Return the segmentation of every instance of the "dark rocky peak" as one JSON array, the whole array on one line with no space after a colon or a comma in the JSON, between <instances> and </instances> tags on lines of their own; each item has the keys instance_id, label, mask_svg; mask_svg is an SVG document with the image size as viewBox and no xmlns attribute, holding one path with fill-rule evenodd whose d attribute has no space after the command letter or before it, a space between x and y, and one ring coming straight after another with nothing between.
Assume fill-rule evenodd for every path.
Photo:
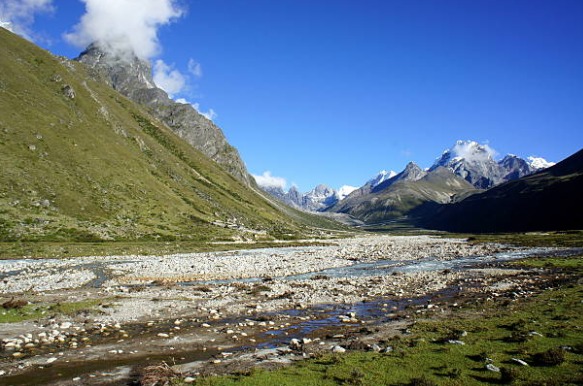
<instances>
[{"instance_id":1,"label":"dark rocky peak","mask_svg":"<svg viewBox=\"0 0 583 386\"><path fill-rule=\"evenodd\" d=\"M482 189L487 189L503 181L504 171L502 167L493 159L492 155L493 151L486 145L481 145L474 141L457 141L451 149L445 150L429 170L432 171L439 167L445 167L451 170L455 174L463 178L476 187Z\"/></svg>"},{"instance_id":2,"label":"dark rocky peak","mask_svg":"<svg viewBox=\"0 0 583 386\"><path fill-rule=\"evenodd\" d=\"M337 194L335 190L323 184L320 184L310 191L303 196L302 206L305 210L312 211L322 211L338 202Z\"/></svg>"},{"instance_id":3,"label":"dark rocky peak","mask_svg":"<svg viewBox=\"0 0 583 386\"><path fill-rule=\"evenodd\" d=\"M323 184L319 184L307 194L309 195L316 196L329 196L335 192L334 190Z\"/></svg>"},{"instance_id":4,"label":"dark rocky peak","mask_svg":"<svg viewBox=\"0 0 583 386\"><path fill-rule=\"evenodd\" d=\"M370 191L374 193L379 192L387 188L397 182L402 181L416 181L422 178L426 175L426 172L419 167L415 162L409 162L406 166L404 170L391 178L379 184Z\"/></svg>"},{"instance_id":5,"label":"dark rocky peak","mask_svg":"<svg viewBox=\"0 0 583 386\"><path fill-rule=\"evenodd\" d=\"M414 162L409 162L403 171L394 177L397 181L400 180L415 181L420 179L425 176L426 172L422 169Z\"/></svg>"},{"instance_id":6,"label":"dark rocky peak","mask_svg":"<svg viewBox=\"0 0 583 386\"><path fill-rule=\"evenodd\" d=\"M296 186L292 186L289 190L287 194L288 200L298 206L301 206L302 200L302 195L299 191Z\"/></svg>"},{"instance_id":7,"label":"dark rocky peak","mask_svg":"<svg viewBox=\"0 0 583 386\"><path fill-rule=\"evenodd\" d=\"M92 43L86 50L82 52L76 60L95 70L115 89L127 96L138 89L157 89L152 76L152 68L150 62L146 60L138 58L135 54L124 52L117 52L98 43Z\"/></svg>"},{"instance_id":8,"label":"dark rocky peak","mask_svg":"<svg viewBox=\"0 0 583 386\"><path fill-rule=\"evenodd\" d=\"M508 154L501 161L497 162L504 171L503 179L506 181L514 180L522 177L532 173L535 171L531 167L525 160L515 155Z\"/></svg>"},{"instance_id":9,"label":"dark rocky peak","mask_svg":"<svg viewBox=\"0 0 583 386\"><path fill-rule=\"evenodd\" d=\"M222 166L230 173L246 185L250 185L252 180L237 150L228 143L221 129L210 120L203 116L190 104L179 103L171 99L165 91L159 88L154 84L151 65L147 60L141 59L134 54L116 50L98 43L93 43L76 59L95 71L101 79L125 96L148 109L151 114L164 123L179 136L195 148Z\"/></svg>"}]
</instances>

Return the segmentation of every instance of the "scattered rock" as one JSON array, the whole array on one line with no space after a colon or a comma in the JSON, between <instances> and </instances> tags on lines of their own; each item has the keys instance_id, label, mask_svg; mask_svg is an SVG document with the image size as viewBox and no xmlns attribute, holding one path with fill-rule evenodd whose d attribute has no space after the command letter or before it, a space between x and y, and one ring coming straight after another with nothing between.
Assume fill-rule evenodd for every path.
<instances>
[{"instance_id":1,"label":"scattered rock","mask_svg":"<svg viewBox=\"0 0 583 386\"><path fill-rule=\"evenodd\" d=\"M76 94L73 88L69 85L64 85L62 89L63 94L68 98L70 99L74 99L76 96Z\"/></svg>"},{"instance_id":2,"label":"scattered rock","mask_svg":"<svg viewBox=\"0 0 583 386\"><path fill-rule=\"evenodd\" d=\"M526 362L520 359L516 358L511 358L512 361L523 366L530 366Z\"/></svg>"},{"instance_id":3,"label":"scattered rock","mask_svg":"<svg viewBox=\"0 0 583 386\"><path fill-rule=\"evenodd\" d=\"M346 349L341 346L337 345L333 347L332 350L333 353L342 353L346 352Z\"/></svg>"},{"instance_id":4,"label":"scattered rock","mask_svg":"<svg viewBox=\"0 0 583 386\"><path fill-rule=\"evenodd\" d=\"M302 348L302 344L299 340L294 338L294 339L291 340L289 346L292 350L301 350Z\"/></svg>"},{"instance_id":5,"label":"scattered rock","mask_svg":"<svg viewBox=\"0 0 583 386\"><path fill-rule=\"evenodd\" d=\"M490 363L489 363L485 365L486 370L493 372L500 372L500 368Z\"/></svg>"}]
</instances>

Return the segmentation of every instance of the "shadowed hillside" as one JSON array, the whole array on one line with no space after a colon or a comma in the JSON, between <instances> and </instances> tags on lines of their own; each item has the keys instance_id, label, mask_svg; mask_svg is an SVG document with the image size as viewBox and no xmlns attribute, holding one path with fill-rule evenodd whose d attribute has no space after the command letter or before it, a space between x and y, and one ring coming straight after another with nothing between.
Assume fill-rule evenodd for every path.
<instances>
[{"instance_id":1,"label":"shadowed hillside","mask_svg":"<svg viewBox=\"0 0 583 386\"><path fill-rule=\"evenodd\" d=\"M500 185L482 193L471 196L460 202L448 205L426 205L415 212L418 217L417 225L432 229L460 232L505 232L583 229L583 149L559 163L538 173Z\"/></svg>"}]
</instances>

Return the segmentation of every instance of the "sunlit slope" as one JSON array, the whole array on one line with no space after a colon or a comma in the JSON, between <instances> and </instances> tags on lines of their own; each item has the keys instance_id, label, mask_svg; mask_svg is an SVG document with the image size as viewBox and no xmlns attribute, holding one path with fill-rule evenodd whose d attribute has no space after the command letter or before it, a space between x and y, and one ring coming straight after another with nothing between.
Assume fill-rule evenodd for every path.
<instances>
[{"instance_id":1,"label":"sunlit slope","mask_svg":"<svg viewBox=\"0 0 583 386\"><path fill-rule=\"evenodd\" d=\"M240 239L261 239L303 237L311 234L310 219L305 217L292 219L259 194L243 185L220 167L185 142L139 107L110 88L87 77L83 65L56 57L0 27L0 240L126 240L141 239L210 241Z\"/></svg>"}]
</instances>

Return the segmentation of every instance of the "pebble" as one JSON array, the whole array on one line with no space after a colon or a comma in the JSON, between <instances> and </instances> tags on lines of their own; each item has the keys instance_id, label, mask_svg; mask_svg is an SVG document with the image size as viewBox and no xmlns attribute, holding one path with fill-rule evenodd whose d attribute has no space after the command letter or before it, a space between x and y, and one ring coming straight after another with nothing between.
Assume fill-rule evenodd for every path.
<instances>
[{"instance_id":1,"label":"pebble","mask_svg":"<svg viewBox=\"0 0 583 386\"><path fill-rule=\"evenodd\" d=\"M488 371L495 372L500 372L500 368L490 363L487 363L485 367Z\"/></svg>"},{"instance_id":2,"label":"pebble","mask_svg":"<svg viewBox=\"0 0 583 386\"><path fill-rule=\"evenodd\" d=\"M333 353L342 353L346 352L346 349L344 347L337 345L333 347L332 350Z\"/></svg>"}]
</instances>

